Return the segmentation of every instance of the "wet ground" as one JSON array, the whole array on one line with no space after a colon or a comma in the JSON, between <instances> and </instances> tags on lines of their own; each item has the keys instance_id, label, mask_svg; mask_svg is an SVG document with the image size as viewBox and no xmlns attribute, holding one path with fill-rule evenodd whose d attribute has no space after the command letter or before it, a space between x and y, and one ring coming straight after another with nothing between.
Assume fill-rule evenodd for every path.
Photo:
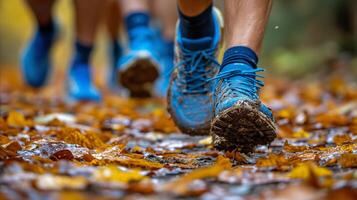
<instances>
[{"instance_id":1,"label":"wet ground","mask_svg":"<svg viewBox=\"0 0 357 200\"><path fill-rule=\"evenodd\" d=\"M210 136L192 137L179 133L166 112L165 101L158 99L150 99L142 100L121 98L105 90L104 101L100 104L87 102L71 103L65 101L61 92L56 90L61 87L57 82L43 90L32 90L19 83L19 79L13 72L1 71L0 104L0 199L186 199L355 199L357 195L357 87L336 76L323 81L295 82L279 81L269 78L261 96L263 100L273 109L278 129L278 138L269 146L260 146L251 154L244 154L237 152L221 152L213 149Z\"/></svg>"}]
</instances>

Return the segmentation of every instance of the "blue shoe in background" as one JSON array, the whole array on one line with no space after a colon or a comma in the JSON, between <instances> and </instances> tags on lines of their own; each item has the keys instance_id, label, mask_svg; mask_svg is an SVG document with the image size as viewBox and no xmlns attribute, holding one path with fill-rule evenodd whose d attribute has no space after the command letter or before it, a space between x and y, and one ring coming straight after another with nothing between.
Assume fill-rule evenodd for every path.
<instances>
[{"instance_id":1,"label":"blue shoe in background","mask_svg":"<svg viewBox=\"0 0 357 200\"><path fill-rule=\"evenodd\" d=\"M213 12L215 31L212 37L205 37L197 39L190 39L182 37L178 26L176 34L175 63L175 68L171 76L171 78L167 96L168 102L168 110L176 124L183 133L194 135L204 135L209 133L211 120L213 116L213 103L211 98L214 85L212 81L208 81L218 73L219 69L219 64L216 59L221 39L221 25L223 24L221 16L217 10L213 8Z\"/></svg>"},{"instance_id":2,"label":"blue shoe in background","mask_svg":"<svg viewBox=\"0 0 357 200\"><path fill-rule=\"evenodd\" d=\"M87 64L83 63L79 63L73 62L69 70L68 75L67 89L68 97L70 101L97 101L97 102L101 100L101 95L99 91L95 86L92 81L91 67Z\"/></svg>"},{"instance_id":3,"label":"blue shoe in background","mask_svg":"<svg viewBox=\"0 0 357 200\"><path fill-rule=\"evenodd\" d=\"M52 47L55 41L56 33L56 29L46 33L41 33L38 29L35 33L33 37L30 41L28 45L25 49L21 57L21 64L22 74L24 79L27 84L33 87L37 88L43 86L46 82L49 73L52 67L51 64L51 60L50 56Z\"/></svg>"},{"instance_id":4,"label":"blue shoe in background","mask_svg":"<svg viewBox=\"0 0 357 200\"><path fill-rule=\"evenodd\" d=\"M155 45L155 36L153 31L148 27L137 27L129 30L128 33L129 49L127 53L119 59L118 63L117 74L117 79L120 85L127 89L130 96L135 97L148 97L153 95L153 90L154 84L156 80L161 72L161 68L159 60L159 54L158 49Z\"/></svg>"},{"instance_id":5,"label":"blue shoe in background","mask_svg":"<svg viewBox=\"0 0 357 200\"><path fill-rule=\"evenodd\" d=\"M221 150L232 150L237 149L242 152L252 152L256 145L261 145L268 144L273 141L276 136L273 116L271 110L260 102L258 94L259 89L264 85L263 81L256 79L263 76L256 74L264 69L254 67L246 63L229 63L223 67L215 78L216 84L214 95L214 101L215 105L214 110L215 117L212 122L211 129L211 134L213 139L213 143L215 147Z\"/></svg>"},{"instance_id":6,"label":"blue shoe in background","mask_svg":"<svg viewBox=\"0 0 357 200\"><path fill-rule=\"evenodd\" d=\"M120 87L118 87L117 70L117 62L121 57L123 53L122 47L118 41L113 41L110 43L109 50L109 57L110 55L109 62L109 68L107 74L107 84L110 89L116 91L116 90L120 90Z\"/></svg>"},{"instance_id":7,"label":"blue shoe in background","mask_svg":"<svg viewBox=\"0 0 357 200\"><path fill-rule=\"evenodd\" d=\"M160 35L158 39L159 40L158 44L160 47L160 59L162 70L161 68L161 73L159 77L155 83L155 95L158 97L165 97L167 96L167 92L169 85L171 73L172 73L174 64L174 42L172 41L165 41Z\"/></svg>"}]
</instances>

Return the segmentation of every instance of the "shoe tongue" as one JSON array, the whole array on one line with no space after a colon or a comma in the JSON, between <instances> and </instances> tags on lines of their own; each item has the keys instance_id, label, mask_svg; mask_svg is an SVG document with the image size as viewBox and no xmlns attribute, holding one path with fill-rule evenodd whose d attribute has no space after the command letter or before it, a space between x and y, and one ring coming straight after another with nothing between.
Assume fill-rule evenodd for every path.
<instances>
[{"instance_id":1,"label":"shoe tongue","mask_svg":"<svg viewBox=\"0 0 357 200\"><path fill-rule=\"evenodd\" d=\"M212 45L212 38L210 37L202 37L204 38L192 39L186 38L182 38L182 43L183 47L192 51L199 50L207 49L211 47Z\"/></svg>"}]
</instances>

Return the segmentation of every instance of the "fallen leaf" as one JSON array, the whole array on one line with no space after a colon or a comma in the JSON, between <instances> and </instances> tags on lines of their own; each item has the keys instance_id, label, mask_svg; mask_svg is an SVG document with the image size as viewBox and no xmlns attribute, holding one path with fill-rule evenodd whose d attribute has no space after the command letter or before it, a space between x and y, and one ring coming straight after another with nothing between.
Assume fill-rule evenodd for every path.
<instances>
[{"instance_id":1,"label":"fallen leaf","mask_svg":"<svg viewBox=\"0 0 357 200\"><path fill-rule=\"evenodd\" d=\"M260 167L279 167L290 164L289 163L288 160L283 156L285 155L279 154L269 154L268 157L264 158L259 158L256 163L257 166Z\"/></svg>"},{"instance_id":2,"label":"fallen leaf","mask_svg":"<svg viewBox=\"0 0 357 200\"><path fill-rule=\"evenodd\" d=\"M95 172L93 175L93 178L98 181L107 182L112 182L127 183L135 181L139 181L145 178L140 172L140 171L135 169L133 170L124 171L118 168L118 167L114 165L110 165L105 167L101 167L97 170Z\"/></svg>"},{"instance_id":3,"label":"fallen leaf","mask_svg":"<svg viewBox=\"0 0 357 200\"><path fill-rule=\"evenodd\" d=\"M287 140L284 143L283 149L284 151L292 153L297 152L301 152L306 150L309 148L306 146L296 146L289 144Z\"/></svg>"},{"instance_id":4,"label":"fallen leaf","mask_svg":"<svg viewBox=\"0 0 357 200\"><path fill-rule=\"evenodd\" d=\"M30 125L30 122L26 120L23 114L15 111L10 111L12 112L9 112L7 119L7 123L9 126L16 127L22 127Z\"/></svg>"},{"instance_id":5,"label":"fallen leaf","mask_svg":"<svg viewBox=\"0 0 357 200\"><path fill-rule=\"evenodd\" d=\"M74 157L71 151L66 149L62 150L56 152L50 156L50 159L55 161L60 160L73 160L74 158Z\"/></svg>"},{"instance_id":6,"label":"fallen leaf","mask_svg":"<svg viewBox=\"0 0 357 200\"><path fill-rule=\"evenodd\" d=\"M230 159L227 158L222 156L218 156L215 164L211 166L194 170L191 172L179 178L172 181L165 185L164 186L164 190L170 192L171 192L182 195L189 194L190 190L190 183L191 183L195 180L206 178L215 177L217 177L222 171L231 169L232 167L230 160Z\"/></svg>"},{"instance_id":7,"label":"fallen leaf","mask_svg":"<svg viewBox=\"0 0 357 200\"><path fill-rule=\"evenodd\" d=\"M84 177L80 176L71 177L67 176L53 175L49 174L45 174L43 175L39 175L36 180L35 184L38 189L45 190L53 190L74 189L84 189L88 184L88 182Z\"/></svg>"},{"instance_id":8,"label":"fallen leaf","mask_svg":"<svg viewBox=\"0 0 357 200\"><path fill-rule=\"evenodd\" d=\"M330 170L329 169L317 166L315 163L311 162L307 162L299 164L295 167L295 169L294 167L288 175L288 177L293 178L299 179L303 179L307 180L312 178L313 177L321 177L332 176L333 172Z\"/></svg>"},{"instance_id":9,"label":"fallen leaf","mask_svg":"<svg viewBox=\"0 0 357 200\"><path fill-rule=\"evenodd\" d=\"M306 131L302 129L298 131L293 133L293 135L292 133L293 138L303 138L301 139L305 138L309 138L310 137L310 133L306 132Z\"/></svg>"},{"instance_id":10,"label":"fallen leaf","mask_svg":"<svg viewBox=\"0 0 357 200\"><path fill-rule=\"evenodd\" d=\"M340 135L336 135L333 137L333 141L334 143L339 145L353 141L352 140L352 138L347 134L344 134Z\"/></svg>"},{"instance_id":11,"label":"fallen leaf","mask_svg":"<svg viewBox=\"0 0 357 200\"><path fill-rule=\"evenodd\" d=\"M341 167L347 168L352 167L357 167L357 154L352 153L348 153L346 154L342 154L338 160L338 164L339 163Z\"/></svg>"}]
</instances>

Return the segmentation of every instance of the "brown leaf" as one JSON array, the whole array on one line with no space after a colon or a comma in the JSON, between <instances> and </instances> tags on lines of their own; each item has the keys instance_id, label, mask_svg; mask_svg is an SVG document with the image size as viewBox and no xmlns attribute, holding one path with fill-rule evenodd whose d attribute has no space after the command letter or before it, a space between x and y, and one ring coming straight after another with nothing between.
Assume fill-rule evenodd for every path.
<instances>
[{"instance_id":1,"label":"brown leaf","mask_svg":"<svg viewBox=\"0 0 357 200\"><path fill-rule=\"evenodd\" d=\"M280 154L269 154L267 158L259 158L256 163L257 166L260 167L278 167L282 166L290 164L289 163L287 159L286 159L284 155Z\"/></svg>"},{"instance_id":2,"label":"brown leaf","mask_svg":"<svg viewBox=\"0 0 357 200\"><path fill-rule=\"evenodd\" d=\"M357 154L352 153L348 153L346 154L342 154L340 158L339 157L338 162L341 166L341 167L348 168L353 167L357 167Z\"/></svg>"},{"instance_id":3,"label":"brown leaf","mask_svg":"<svg viewBox=\"0 0 357 200\"><path fill-rule=\"evenodd\" d=\"M21 146L17 141L14 141L12 142L6 146L6 150L11 151L15 153L23 148Z\"/></svg>"},{"instance_id":4,"label":"brown leaf","mask_svg":"<svg viewBox=\"0 0 357 200\"><path fill-rule=\"evenodd\" d=\"M1 135L0 136L0 145L6 144L10 142L11 141L7 136Z\"/></svg>"},{"instance_id":5,"label":"brown leaf","mask_svg":"<svg viewBox=\"0 0 357 200\"><path fill-rule=\"evenodd\" d=\"M227 152L226 151L225 156L234 160L238 163L236 164L246 164L248 163L247 158L245 155L239 152L234 150L235 151Z\"/></svg>"},{"instance_id":6,"label":"brown leaf","mask_svg":"<svg viewBox=\"0 0 357 200\"><path fill-rule=\"evenodd\" d=\"M296 146L289 144L287 140L286 140L284 144L283 149L284 151L292 153L297 152L301 152L306 150L309 148L306 146Z\"/></svg>"},{"instance_id":7,"label":"brown leaf","mask_svg":"<svg viewBox=\"0 0 357 200\"><path fill-rule=\"evenodd\" d=\"M347 134L343 134L341 135L335 135L333 138L333 142L336 144L340 145L346 143L348 143L352 141L352 138Z\"/></svg>"},{"instance_id":8,"label":"brown leaf","mask_svg":"<svg viewBox=\"0 0 357 200\"><path fill-rule=\"evenodd\" d=\"M56 152L50 156L50 159L55 161L60 160L73 160L74 158L74 157L71 151L66 149L62 150Z\"/></svg>"}]
</instances>

